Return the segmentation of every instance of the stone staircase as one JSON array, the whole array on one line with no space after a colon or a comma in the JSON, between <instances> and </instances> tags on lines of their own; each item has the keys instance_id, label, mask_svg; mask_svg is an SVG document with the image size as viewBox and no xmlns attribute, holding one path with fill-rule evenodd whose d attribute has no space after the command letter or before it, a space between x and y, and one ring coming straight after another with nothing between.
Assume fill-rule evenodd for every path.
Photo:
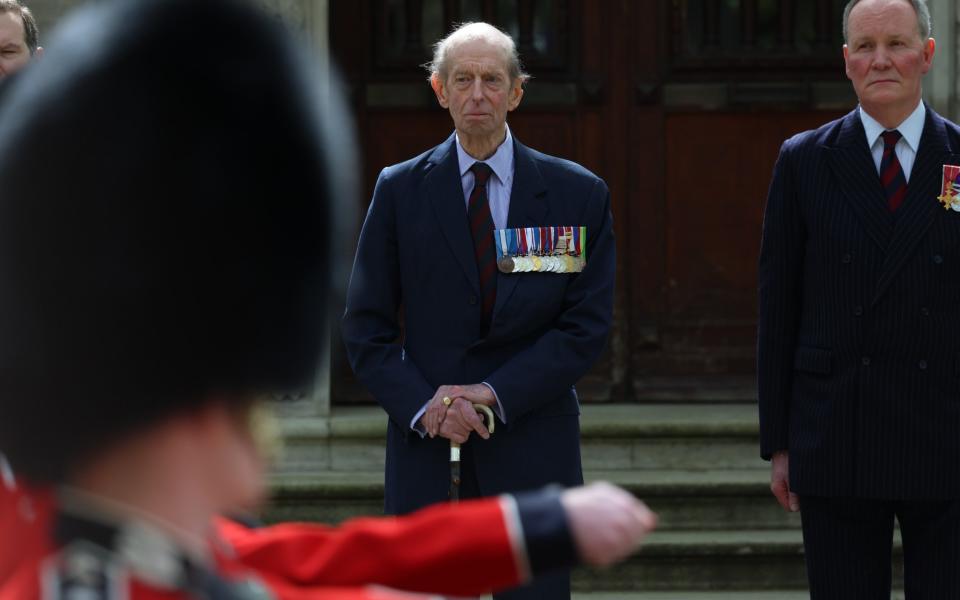
<instances>
[{"instance_id":1,"label":"stone staircase","mask_svg":"<svg viewBox=\"0 0 960 600\"><path fill-rule=\"evenodd\" d=\"M582 600L655 600L798 599L807 597L803 554L798 516L782 512L769 493L769 466L758 457L756 405L724 399L716 402L664 402L656 405L585 405L581 419L584 472L587 481L609 480L630 490L659 514L660 526L640 551L624 563L608 570L578 569L574 575L575 598ZM295 419L284 423L287 446L282 468L273 479L274 499L266 515L267 520L316 520L334 523L353 516L381 514L383 490L382 470L386 417L378 407L338 408L330 419ZM900 587L901 571L897 567L895 577Z\"/></svg>"}]
</instances>

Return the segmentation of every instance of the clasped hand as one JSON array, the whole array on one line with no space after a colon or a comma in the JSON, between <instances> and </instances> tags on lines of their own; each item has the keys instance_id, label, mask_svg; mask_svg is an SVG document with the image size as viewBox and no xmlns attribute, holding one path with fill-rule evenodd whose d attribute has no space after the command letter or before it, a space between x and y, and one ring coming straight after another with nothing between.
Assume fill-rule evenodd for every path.
<instances>
[{"instance_id":1,"label":"clasped hand","mask_svg":"<svg viewBox=\"0 0 960 600\"><path fill-rule=\"evenodd\" d=\"M473 431L485 439L489 439L490 435L481 417L473 407L474 403L481 404L492 407L496 405L496 399L491 389L483 384L473 384L469 385L443 385L438 388L421 419L421 423L430 437L440 436L458 443L465 443ZM443 398L449 398L453 401L448 407L444 402Z\"/></svg>"}]
</instances>

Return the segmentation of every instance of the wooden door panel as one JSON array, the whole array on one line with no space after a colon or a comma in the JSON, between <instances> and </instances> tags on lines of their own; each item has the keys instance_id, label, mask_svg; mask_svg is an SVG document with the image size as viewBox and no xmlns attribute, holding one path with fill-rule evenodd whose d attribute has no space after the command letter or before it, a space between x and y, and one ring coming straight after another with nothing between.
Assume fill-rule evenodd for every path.
<instances>
[{"instance_id":1,"label":"wooden door panel","mask_svg":"<svg viewBox=\"0 0 960 600\"><path fill-rule=\"evenodd\" d=\"M752 373L757 302L756 297L757 265L763 210L769 180L781 143L795 133L818 126L840 114L813 112L752 114L720 113L669 114L666 119L666 252L665 275L667 283L662 338L664 351L692 354L708 351L701 370L733 371L738 367ZM694 360L686 366L697 368Z\"/></svg>"}]
</instances>

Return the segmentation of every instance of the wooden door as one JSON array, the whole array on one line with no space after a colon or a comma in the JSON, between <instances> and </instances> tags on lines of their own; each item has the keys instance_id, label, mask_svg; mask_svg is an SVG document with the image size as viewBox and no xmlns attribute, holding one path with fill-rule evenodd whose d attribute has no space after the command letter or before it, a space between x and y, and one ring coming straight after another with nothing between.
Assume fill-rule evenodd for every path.
<instances>
[{"instance_id":1,"label":"wooden door","mask_svg":"<svg viewBox=\"0 0 960 600\"><path fill-rule=\"evenodd\" d=\"M636 88L631 120L632 178L627 219L631 229L629 249L629 395L636 400L699 399L712 400L752 398L755 350L757 260L763 207L770 176L781 142L797 132L815 127L848 111L857 102L843 72L841 18L843 0L674 0L646 3L632 19L635 24L629 69Z\"/></svg>"},{"instance_id":2,"label":"wooden door","mask_svg":"<svg viewBox=\"0 0 960 600\"><path fill-rule=\"evenodd\" d=\"M763 203L772 166L782 139L841 114L854 103L840 60L840 0L332 0L330 17L332 50L348 84L360 134L367 198L356 210L359 223L381 168L416 155L445 139L452 130L451 117L436 104L421 65L430 59L430 46L457 22L486 19L504 29L517 40L525 68L533 75L520 108L508 118L516 137L533 148L577 161L604 178L611 189L618 251L615 322L607 352L579 387L585 401L666 401L675 399L741 397L752 378L756 306L756 265ZM369 401L347 368L340 341L335 339L333 384L335 403Z\"/></svg>"}]
</instances>

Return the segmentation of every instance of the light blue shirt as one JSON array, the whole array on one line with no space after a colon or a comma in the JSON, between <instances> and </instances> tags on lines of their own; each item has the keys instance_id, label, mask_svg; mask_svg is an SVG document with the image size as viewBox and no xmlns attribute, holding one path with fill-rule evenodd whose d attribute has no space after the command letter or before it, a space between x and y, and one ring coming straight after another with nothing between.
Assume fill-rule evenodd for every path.
<instances>
[{"instance_id":1,"label":"light blue shirt","mask_svg":"<svg viewBox=\"0 0 960 600\"><path fill-rule=\"evenodd\" d=\"M902 167L906 181L909 182L913 164L914 164L925 122L926 107L921 101L911 115L895 128L903 135L896 145L894 150ZM886 128L869 115L861 106L859 112L866 134L866 140L875 164L878 174L883 155L884 143L881 137Z\"/></svg>"},{"instance_id":2,"label":"light blue shirt","mask_svg":"<svg viewBox=\"0 0 960 600\"><path fill-rule=\"evenodd\" d=\"M480 162L487 164L492 169L492 175L487 183L487 198L494 224L496 229L506 229L514 174L514 145L509 126L506 126L506 135L504 140L492 156ZM470 169L477 159L469 155L460 143L459 136L456 133L456 147L464 197L465 207L469 204L469 198L474 188L475 176ZM429 404L429 399L411 420L410 427L424 438L426 431L419 422ZM502 422L506 423L506 415L495 389L486 382L481 382L492 391L496 399L496 405L492 408Z\"/></svg>"},{"instance_id":3,"label":"light blue shirt","mask_svg":"<svg viewBox=\"0 0 960 600\"><path fill-rule=\"evenodd\" d=\"M507 224L512 186L514 175L514 145L509 126L507 126L505 139L490 158L479 162L485 163L493 170L493 175L487 182L487 196L492 216L496 229L505 229ZM469 203L469 198L474 186L475 177L470 168L477 160L469 155L463 148L457 134L456 143L460 173L464 196L465 205Z\"/></svg>"}]
</instances>

